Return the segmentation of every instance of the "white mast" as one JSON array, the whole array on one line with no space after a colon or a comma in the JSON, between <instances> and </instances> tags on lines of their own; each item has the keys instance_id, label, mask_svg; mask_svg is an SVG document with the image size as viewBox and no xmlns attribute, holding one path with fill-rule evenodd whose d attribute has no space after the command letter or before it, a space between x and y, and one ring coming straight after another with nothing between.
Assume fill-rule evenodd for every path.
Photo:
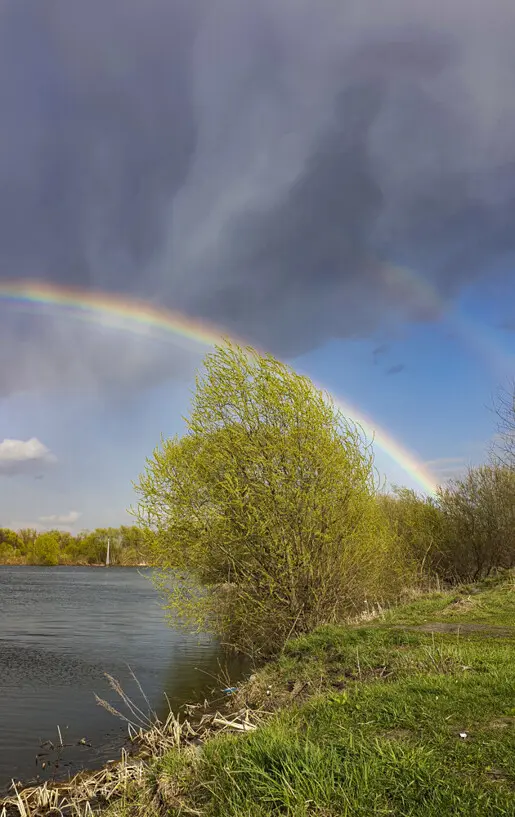
<instances>
[{"instance_id":1,"label":"white mast","mask_svg":"<svg viewBox=\"0 0 515 817\"><path fill-rule=\"evenodd\" d=\"M110 564L110 539L108 536L107 543L107 549L106 562L106 566L109 566Z\"/></svg>"}]
</instances>

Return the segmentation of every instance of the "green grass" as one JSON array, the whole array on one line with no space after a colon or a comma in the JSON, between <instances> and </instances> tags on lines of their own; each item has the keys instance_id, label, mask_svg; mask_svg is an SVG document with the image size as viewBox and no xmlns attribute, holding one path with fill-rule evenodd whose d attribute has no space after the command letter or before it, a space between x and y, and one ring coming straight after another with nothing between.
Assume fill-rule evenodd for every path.
<instances>
[{"instance_id":1,"label":"green grass","mask_svg":"<svg viewBox=\"0 0 515 817\"><path fill-rule=\"evenodd\" d=\"M446 622L484 624L499 626L515 627L515 576L511 574L502 574L475 584L465 585L454 591L430 594L409 604L388 610L382 617L383 623L410 624L422 624L428 622Z\"/></svg>"},{"instance_id":2,"label":"green grass","mask_svg":"<svg viewBox=\"0 0 515 817\"><path fill-rule=\"evenodd\" d=\"M200 752L174 752L151 766L148 791L133 793L111 813L118 816L203 814L207 817L312 817L409 817L483 817L515 814L515 637L495 637L485 633L433 634L396 628L403 624L411 625L448 620L515 627L515 591L512 579L502 579L448 594L432 595L393 611L364 627L324 627L305 637L290 641L279 660L262 668L239 694L239 702L270 710L264 726L246 736L219 736L208 741ZM470 597L474 605L455 603Z\"/></svg>"}]
</instances>

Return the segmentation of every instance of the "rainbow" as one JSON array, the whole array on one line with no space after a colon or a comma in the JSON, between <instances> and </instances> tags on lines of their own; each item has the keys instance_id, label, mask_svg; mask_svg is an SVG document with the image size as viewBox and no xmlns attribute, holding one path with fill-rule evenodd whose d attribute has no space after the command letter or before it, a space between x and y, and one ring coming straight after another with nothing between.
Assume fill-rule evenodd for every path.
<instances>
[{"instance_id":1,"label":"rainbow","mask_svg":"<svg viewBox=\"0 0 515 817\"><path fill-rule=\"evenodd\" d=\"M181 313L163 308L148 302L102 291L92 291L56 285L35 280L18 282L0 282L0 301L11 304L18 310L26 311L35 308L48 311L52 314L55 310L73 317L105 326L146 335L172 336L178 341L185 341L196 348L210 346L221 342L228 334L213 324L187 317ZM368 416L345 400L333 396L334 403L347 417L360 425L367 437L371 439L427 493L433 495L437 487L436 479L420 459ZM249 344L231 334L231 339L242 346ZM323 386L315 383L316 388L327 391Z\"/></svg>"}]
</instances>

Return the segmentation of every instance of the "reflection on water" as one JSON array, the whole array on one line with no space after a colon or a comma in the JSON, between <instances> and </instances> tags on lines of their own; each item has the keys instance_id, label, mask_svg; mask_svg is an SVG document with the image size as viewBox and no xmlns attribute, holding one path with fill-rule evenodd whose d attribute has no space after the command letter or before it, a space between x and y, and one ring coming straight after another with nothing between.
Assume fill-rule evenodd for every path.
<instances>
[{"instance_id":1,"label":"reflection on water","mask_svg":"<svg viewBox=\"0 0 515 817\"><path fill-rule=\"evenodd\" d=\"M57 741L58 724L65 743L76 744L64 752L66 766L60 765L60 774L83 767L94 767L118 756L127 727L95 703L94 692L120 709L120 703L105 679L105 671L120 680L125 691L144 709L140 694L127 666L132 669L157 712L165 712L165 691L175 708L185 702L198 700L216 688L221 666L226 667L234 679L245 667L235 659L229 659L209 637L198 637L175 631L168 626L148 569L60 567L54 568L0 566L0 788L10 783L12 778L26 780L39 774L42 779L49 776L36 762L41 742L47 740ZM75 745L83 738L92 746Z\"/></svg>"}]
</instances>

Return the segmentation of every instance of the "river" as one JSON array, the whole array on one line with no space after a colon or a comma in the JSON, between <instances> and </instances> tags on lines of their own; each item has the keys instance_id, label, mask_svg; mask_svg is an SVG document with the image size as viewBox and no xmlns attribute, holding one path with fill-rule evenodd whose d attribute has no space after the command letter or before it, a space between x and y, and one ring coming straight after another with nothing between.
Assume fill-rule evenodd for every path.
<instances>
[{"instance_id":1,"label":"river","mask_svg":"<svg viewBox=\"0 0 515 817\"><path fill-rule=\"evenodd\" d=\"M127 726L95 703L94 692L125 713L123 705L108 685L104 672L120 680L125 691L143 709L147 709L126 665L132 668L152 706L165 713L165 692L174 706L201 699L217 686L214 678L228 659L208 636L200 637L176 631L167 623L160 598L151 582L149 569L116 568L0 566L0 790L4 790L11 780L47 779L53 775L62 778L82 768L97 768L107 760L118 758ZM55 753L36 758L44 741L58 742L58 725L65 744L74 744L63 750L57 771L49 765L42 769L42 762L55 761ZM233 678L241 668L234 659L226 665ZM83 739L92 746L77 745Z\"/></svg>"}]
</instances>

